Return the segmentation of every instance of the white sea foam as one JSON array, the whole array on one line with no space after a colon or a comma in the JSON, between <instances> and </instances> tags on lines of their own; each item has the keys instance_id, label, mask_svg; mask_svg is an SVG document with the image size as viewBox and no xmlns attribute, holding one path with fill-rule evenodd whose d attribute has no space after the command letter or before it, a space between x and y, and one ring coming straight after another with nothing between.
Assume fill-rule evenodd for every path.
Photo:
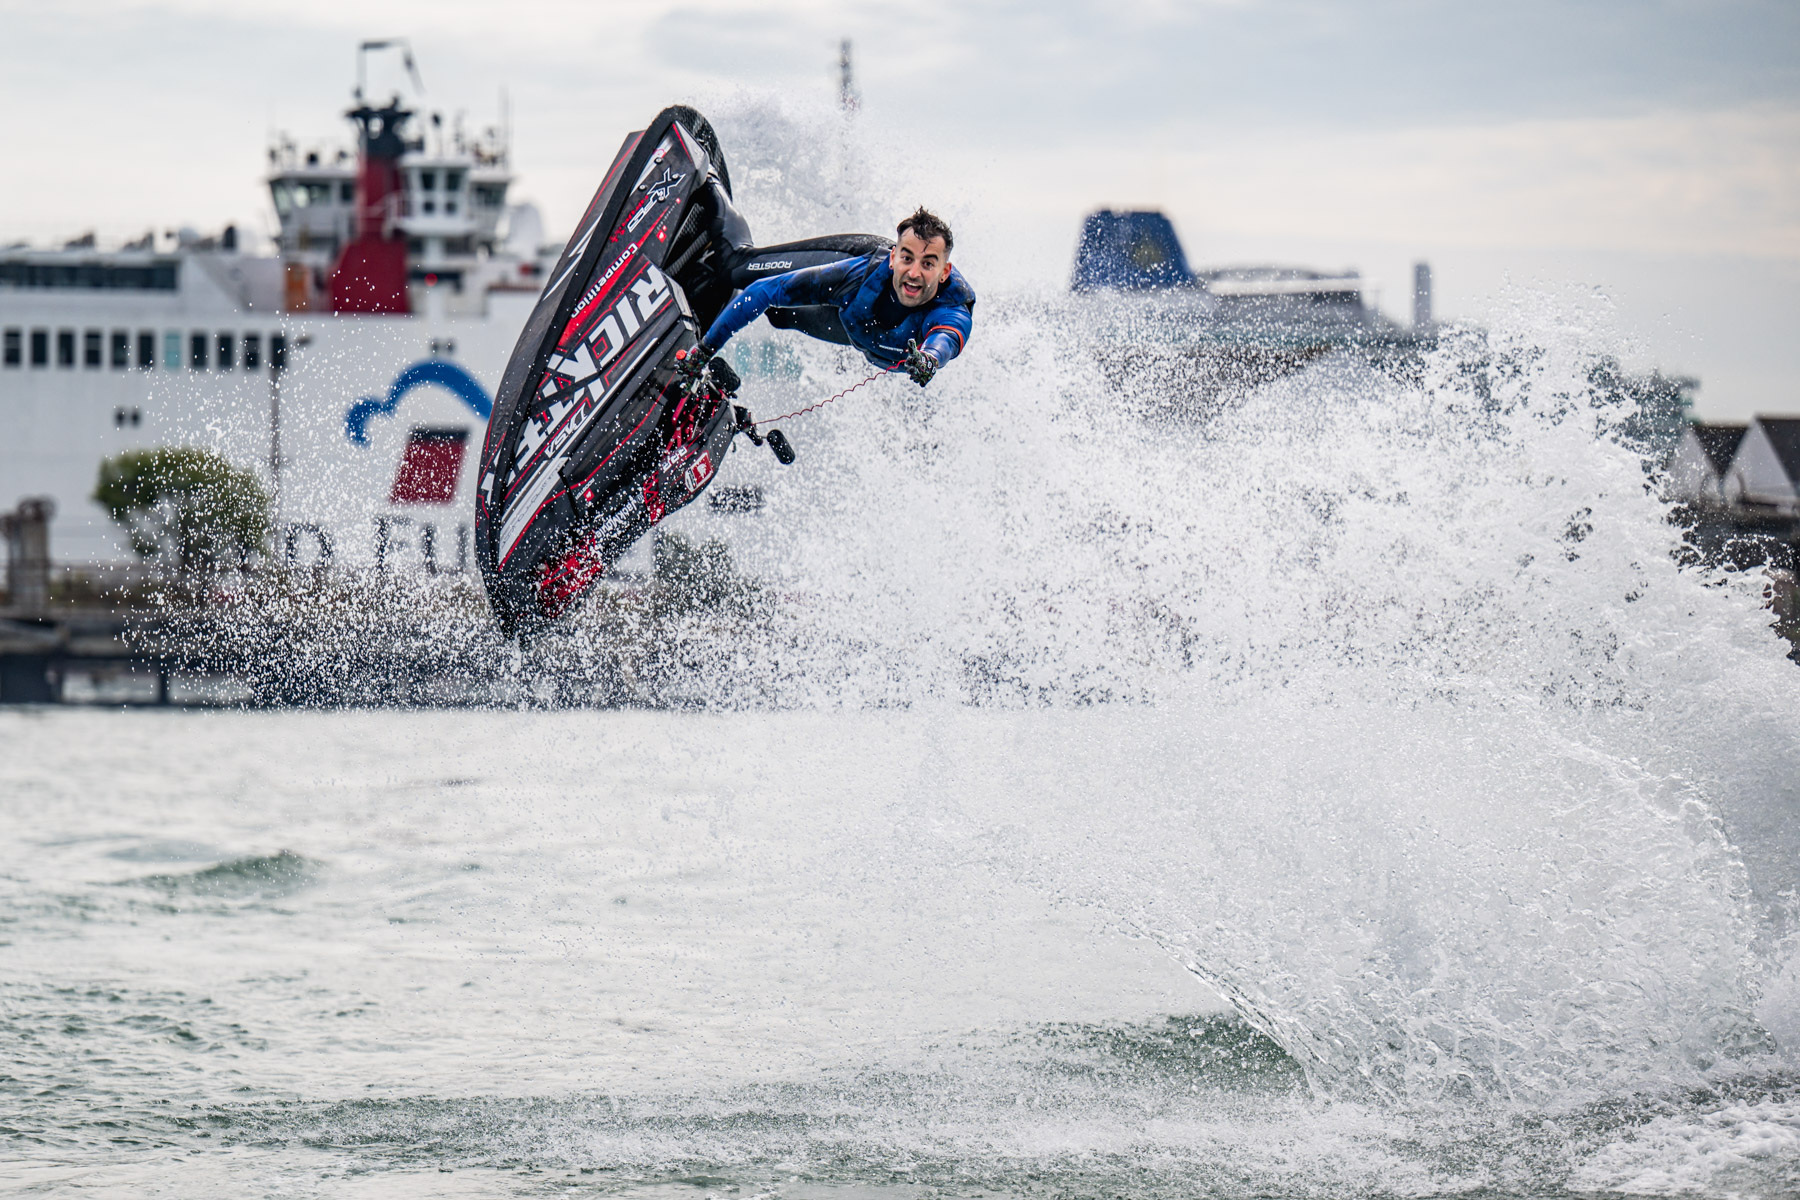
<instances>
[{"instance_id":1,"label":"white sea foam","mask_svg":"<svg viewBox=\"0 0 1800 1200\"><path fill-rule=\"evenodd\" d=\"M1686 1080L1792 1033L1780 1010L1786 894L1800 882L1794 778L1800 777L1800 681L1762 606L1762 579L1677 566L1678 534L1626 429L1635 412L1597 382L1611 346L1603 310L1569 311L1524 293L1493 331L1452 331L1416 365L1380 368L1345 353L1182 418L1109 363L1090 308L1064 299L984 298L973 347L924 394L896 379L790 425L802 465L750 464L771 490L762 541L745 552L786 599L767 630L692 641L690 692L722 705L942 707L942 770L915 798L922 814L962 822L999 862L1142 931L1231 997L1329 1087L1407 1095L1574 1096ZM727 145L751 144L761 175L739 190L794 227L851 211L828 183L838 160L804 141L782 112L754 105L721 118ZM799 346L799 382L767 385L772 403L834 391L850 365L835 350ZM971 706L1065 711L1006 734L950 715Z\"/></svg>"}]
</instances>

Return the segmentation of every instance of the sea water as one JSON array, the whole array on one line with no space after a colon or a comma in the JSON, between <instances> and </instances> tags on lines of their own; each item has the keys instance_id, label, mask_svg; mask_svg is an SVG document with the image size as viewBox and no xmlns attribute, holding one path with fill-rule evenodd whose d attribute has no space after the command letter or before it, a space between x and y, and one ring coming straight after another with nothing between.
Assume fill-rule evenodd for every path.
<instances>
[{"instance_id":1,"label":"sea water","mask_svg":"<svg viewBox=\"0 0 1800 1200\"><path fill-rule=\"evenodd\" d=\"M678 711L14 712L0 715L1 1182L28 1195L1108 1196L1785 1195L1800 1193L1800 1032L1800 678L1763 605L1761 576L1687 565L1623 399L1596 383L1613 348L1601 313L1526 297L1488 331L1454 331L1410 364L1329 355L1276 382L1185 399L1114 369L1085 312L1056 296L983 295L977 346L922 394L893 379L790 425L802 461L732 460L768 503L732 550L759 598L741 611L672 616L643 694ZM812 142L753 104L727 130L741 193L777 197L752 217L767 241L838 211ZM834 350L802 346L789 373L756 383L772 411L859 378ZM587 656L608 649L579 616L570 644Z\"/></svg>"}]
</instances>

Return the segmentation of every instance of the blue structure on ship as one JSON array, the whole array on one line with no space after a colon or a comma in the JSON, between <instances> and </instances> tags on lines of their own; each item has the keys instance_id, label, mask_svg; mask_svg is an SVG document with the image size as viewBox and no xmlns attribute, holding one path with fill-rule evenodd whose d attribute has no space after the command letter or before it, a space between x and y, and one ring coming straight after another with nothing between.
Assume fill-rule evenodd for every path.
<instances>
[{"instance_id":1,"label":"blue structure on ship","mask_svg":"<svg viewBox=\"0 0 1800 1200\"><path fill-rule=\"evenodd\" d=\"M1078 244L1071 286L1076 293L1103 289L1148 290L1192 287L1196 283L1170 219L1160 211L1095 211L1085 219Z\"/></svg>"}]
</instances>

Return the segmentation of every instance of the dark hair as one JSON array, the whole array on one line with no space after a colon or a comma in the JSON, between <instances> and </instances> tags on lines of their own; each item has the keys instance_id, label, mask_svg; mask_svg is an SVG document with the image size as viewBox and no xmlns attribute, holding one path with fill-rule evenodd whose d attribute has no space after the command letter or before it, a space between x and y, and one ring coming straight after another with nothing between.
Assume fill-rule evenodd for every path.
<instances>
[{"instance_id":1,"label":"dark hair","mask_svg":"<svg viewBox=\"0 0 1800 1200\"><path fill-rule=\"evenodd\" d=\"M913 213L902 220L896 228L897 237L903 237L909 230L914 233L923 241L928 244L933 238L940 237L944 238L946 256L953 249L954 241L950 228L943 220L922 206Z\"/></svg>"}]
</instances>

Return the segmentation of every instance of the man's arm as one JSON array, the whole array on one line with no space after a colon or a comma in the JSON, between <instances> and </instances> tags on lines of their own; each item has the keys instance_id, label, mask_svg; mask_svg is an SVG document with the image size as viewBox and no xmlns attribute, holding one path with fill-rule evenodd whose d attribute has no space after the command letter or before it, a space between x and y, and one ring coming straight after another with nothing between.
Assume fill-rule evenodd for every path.
<instances>
[{"instance_id":1,"label":"man's arm","mask_svg":"<svg viewBox=\"0 0 1800 1200\"><path fill-rule=\"evenodd\" d=\"M957 356L965 346L972 329L972 313L966 305L943 305L931 314L920 350L932 356L939 367Z\"/></svg>"},{"instance_id":2,"label":"man's arm","mask_svg":"<svg viewBox=\"0 0 1800 1200\"><path fill-rule=\"evenodd\" d=\"M758 279L742 291L718 316L701 341L715 353L734 335L772 306L803 306L829 303L836 291L863 262L859 257Z\"/></svg>"}]
</instances>

